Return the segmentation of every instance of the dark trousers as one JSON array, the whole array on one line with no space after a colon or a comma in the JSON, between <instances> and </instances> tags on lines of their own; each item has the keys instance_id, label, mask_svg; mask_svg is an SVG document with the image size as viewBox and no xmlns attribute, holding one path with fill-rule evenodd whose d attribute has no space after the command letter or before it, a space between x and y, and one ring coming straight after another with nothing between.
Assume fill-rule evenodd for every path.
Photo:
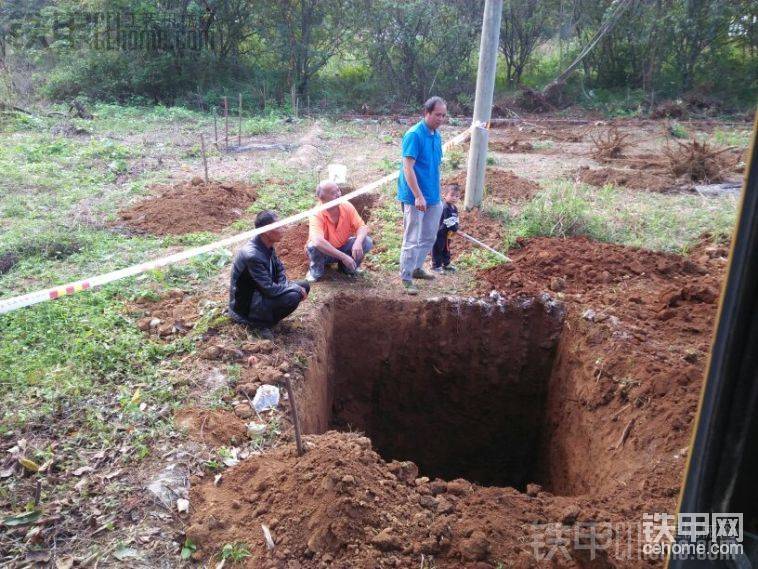
<instances>
[{"instance_id":1,"label":"dark trousers","mask_svg":"<svg viewBox=\"0 0 758 569\"><path fill-rule=\"evenodd\" d=\"M302 297L298 291L291 291L273 298L263 298L256 312L250 315L249 319L240 318L239 315L232 314L232 317L239 322L246 324L255 328L270 328L295 311L302 301ZM310 292L310 283L304 280L291 281L303 288L306 292Z\"/></svg>"},{"instance_id":2,"label":"dark trousers","mask_svg":"<svg viewBox=\"0 0 758 569\"><path fill-rule=\"evenodd\" d=\"M438 231L436 239L432 249L433 268L437 268L450 265L451 257L449 246L449 240L446 230Z\"/></svg>"}]
</instances>

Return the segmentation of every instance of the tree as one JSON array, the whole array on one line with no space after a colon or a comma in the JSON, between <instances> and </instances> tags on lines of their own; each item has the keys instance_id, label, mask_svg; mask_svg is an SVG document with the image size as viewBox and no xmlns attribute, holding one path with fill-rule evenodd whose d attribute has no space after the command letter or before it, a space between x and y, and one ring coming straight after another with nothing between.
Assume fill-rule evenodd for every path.
<instances>
[{"instance_id":1,"label":"tree","mask_svg":"<svg viewBox=\"0 0 758 569\"><path fill-rule=\"evenodd\" d=\"M503 14L501 24L500 47L506 62L506 76L509 83L513 85L519 84L525 67L536 47L551 35L551 20L554 16L554 6L543 0L505 0L503 7Z\"/></svg>"},{"instance_id":2,"label":"tree","mask_svg":"<svg viewBox=\"0 0 758 569\"><path fill-rule=\"evenodd\" d=\"M269 49L273 51L281 66L286 70L287 80L294 95L307 96L311 79L342 49L352 33L351 17L357 15L351 0L283 0L274 2L261 0L257 2L258 14L257 29Z\"/></svg>"},{"instance_id":3,"label":"tree","mask_svg":"<svg viewBox=\"0 0 758 569\"><path fill-rule=\"evenodd\" d=\"M478 44L477 40L481 23L483 1L449 0L415 0L409 1L387 0L367 0L364 6L367 15L365 28L362 34L366 41L366 54L374 74L395 98L403 102L417 104L434 92L444 93L448 98L471 90L472 76L469 61Z\"/></svg>"}]
</instances>

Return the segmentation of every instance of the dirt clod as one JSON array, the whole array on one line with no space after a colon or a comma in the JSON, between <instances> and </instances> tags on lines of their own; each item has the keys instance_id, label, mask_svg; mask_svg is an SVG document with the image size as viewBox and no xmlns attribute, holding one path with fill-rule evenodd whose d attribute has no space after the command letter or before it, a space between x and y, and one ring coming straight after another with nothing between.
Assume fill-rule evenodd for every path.
<instances>
[{"instance_id":1,"label":"dirt clod","mask_svg":"<svg viewBox=\"0 0 758 569\"><path fill-rule=\"evenodd\" d=\"M239 444L246 440L246 431L244 423L231 412L219 409L214 410L197 408L187 408L177 412L174 419L176 425L181 428L186 429L191 439L214 446L221 446L233 444Z\"/></svg>"}]
</instances>

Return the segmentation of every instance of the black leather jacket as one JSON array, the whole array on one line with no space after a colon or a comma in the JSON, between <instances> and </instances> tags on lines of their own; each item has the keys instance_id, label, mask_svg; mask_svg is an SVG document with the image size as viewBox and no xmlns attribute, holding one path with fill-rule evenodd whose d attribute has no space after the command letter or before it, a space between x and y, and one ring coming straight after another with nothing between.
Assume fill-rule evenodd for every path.
<instances>
[{"instance_id":1,"label":"black leather jacket","mask_svg":"<svg viewBox=\"0 0 758 569\"><path fill-rule=\"evenodd\" d=\"M234 259L231 275L229 308L233 316L246 320L255 319L257 314L265 310L266 299L271 299L291 291L298 290L297 284L287 281L284 266L278 258L273 247L269 248L262 242L260 236L256 236L242 247L237 253Z\"/></svg>"}]
</instances>

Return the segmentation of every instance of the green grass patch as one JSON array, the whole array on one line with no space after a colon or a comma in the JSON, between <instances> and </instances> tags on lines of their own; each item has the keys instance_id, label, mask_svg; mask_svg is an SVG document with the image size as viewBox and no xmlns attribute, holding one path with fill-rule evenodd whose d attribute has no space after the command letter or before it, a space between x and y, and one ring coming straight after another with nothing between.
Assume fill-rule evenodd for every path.
<instances>
[{"instance_id":1,"label":"green grass patch","mask_svg":"<svg viewBox=\"0 0 758 569\"><path fill-rule=\"evenodd\" d=\"M511 247L517 238L541 236L562 237L585 235L598 240L655 250L683 253L706 232L717 238L730 235L736 219L736 200L730 197L706 198L689 194L661 194L650 192L620 190L611 186L599 190L563 180L550 182L547 188L538 194L507 226L506 244Z\"/></svg>"},{"instance_id":2,"label":"green grass patch","mask_svg":"<svg viewBox=\"0 0 758 569\"><path fill-rule=\"evenodd\" d=\"M716 129L712 135L712 139L715 144L722 146L735 146L741 148L747 148L750 142L751 131L746 129L732 130L728 130Z\"/></svg>"},{"instance_id":3,"label":"green grass patch","mask_svg":"<svg viewBox=\"0 0 758 569\"><path fill-rule=\"evenodd\" d=\"M304 174L300 171L286 166L275 165L266 172L254 175L251 179L252 183L259 184L257 201L250 207L252 211L258 212L267 209L273 209L282 217L301 212L310 208L316 204L315 189L318 182L318 176L316 172ZM273 179L278 181L275 183L269 182Z\"/></svg>"},{"instance_id":4,"label":"green grass patch","mask_svg":"<svg viewBox=\"0 0 758 569\"><path fill-rule=\"evenodd\" d=\"M167 401L170 394L155 384L157 365L173 350L170 346L151 342L124 314L124 303L117 294L118 286L112 286L99 291L86 293L52 302L47 302L0 316L0 394L4 403L0 406L4 426L20 428L31 425L47 425L51 417L65 415L73 419L81 411L85 422L90 413L98 413L95 409L86 404L96 398L110 403L110 411L118 411L118 398L131 397L138 384L144 384L142 391L144 400L154 403ZM109 431L108 425L102 424L94 432Z\"/></svg>"},{"instance_id":5,"label":"green grass patch","mask_svg":"<svg viewBox=\"0 0 758 569\"><path fill-rule=\"evenodd\" d=\"M595 213L589 200L589 192L585 189L569 182L557 182L547 189L537 194L511 222L507 227L506 245L512 246L517 238L538 236L561 237L580 235L588 235L597 239L608 240L601 217Z\"/></svg>"},{"instance_id":6,"label":"green grass patch","mask_svg":"<svg viewBox=\"0 0 758 569\"><path fill-rule=\"evenodd\" d=\"M388 191L384 200L379 202L379 206L372 209L371 224L379 238L379 245L372 250L369 255L373 263L386 270L395 271L399 270L399 257L402 244L402 212L397 202L394 198L394 193L390 196Z\"/></svg>"}]
</instances>

